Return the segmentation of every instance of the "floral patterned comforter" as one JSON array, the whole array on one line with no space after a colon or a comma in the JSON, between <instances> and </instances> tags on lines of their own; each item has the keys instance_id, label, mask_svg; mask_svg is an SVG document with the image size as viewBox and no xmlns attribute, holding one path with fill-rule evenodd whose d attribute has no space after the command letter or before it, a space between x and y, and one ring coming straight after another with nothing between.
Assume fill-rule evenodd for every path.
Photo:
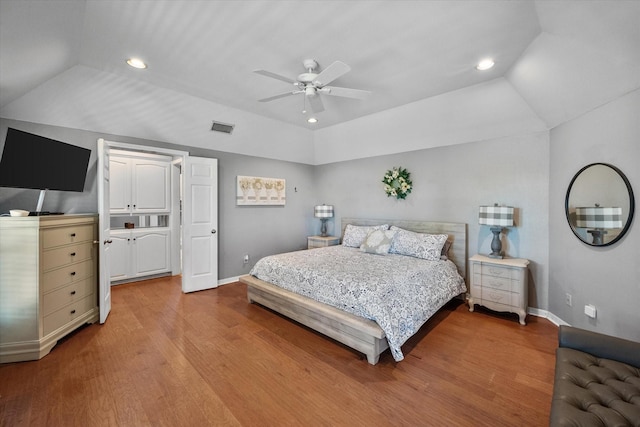
<instances>
[{"instance_id":1,"label":"floral patterned comforter","mask_svg":"<svg viewBox=\"0 0 640 427\"><path fill-rule=\"evenodd\" d=\"M431 261L397 254L379 255L363 253L359 249L340 246L322 248L281 254L261 258L249 273L262 280L358 316L376 321L385 333L394 359L398 362L404 358L400 347L439 309L455 296L465 292L467 287L452 261Z\"/></svg>"}]
</instances>

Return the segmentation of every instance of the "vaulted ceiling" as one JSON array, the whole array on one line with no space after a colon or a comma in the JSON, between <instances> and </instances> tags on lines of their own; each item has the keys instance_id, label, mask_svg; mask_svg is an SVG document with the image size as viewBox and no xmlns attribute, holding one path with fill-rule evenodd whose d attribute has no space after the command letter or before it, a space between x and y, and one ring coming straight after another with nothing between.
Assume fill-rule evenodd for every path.
<instances>
[{"instance_id":1,"label":"vaulted ceiling","mask_svg":"<svg viewBox=\"0 0 640 427\"><path fill-rule=\"evenodd\" d=\"M176 102L172 94L184 95L175 107L176 121L188 113L225 121L224 107L307 129L322 129L409 104L502 79L518 94L548 129L640 87L640 1L236 1L158 0L154 1L66 0L0 0L0 115L25 120L24 111L38 99L51 103L69 97L132 99L156 87L168 102ZM291 84L254 73L259 68L292 78L305 71L301 61L313 57L322 69L338 60L350 65L351 71L335 80L331 85L372 91L367 101L322 95L326 110L316 115L318 124L308 124L302 110L310 110L301 94L263 103L259 99L296 89ZM144 108L148 116L170 121L161 100L143 103L140 98L129 108ZM149 64L146 70L132 69L124 61L134 55ZM477 62L487 57L494 58L495 66L486 72L474 69ZM91 128L90 122L77 127Z\"/></svg>"}]
</instances>

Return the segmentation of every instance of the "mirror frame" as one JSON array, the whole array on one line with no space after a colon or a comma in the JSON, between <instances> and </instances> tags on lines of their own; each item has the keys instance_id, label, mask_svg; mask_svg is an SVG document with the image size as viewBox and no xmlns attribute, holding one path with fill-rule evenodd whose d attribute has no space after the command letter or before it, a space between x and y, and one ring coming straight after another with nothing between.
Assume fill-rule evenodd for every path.
<instances>
[{"instance_id":1,"label":"mirror frame","mask_svg":"<svg viewBox=\"0 0 640 427\"><path fill-rule=\"evenodd\" d=\"M622 171L613 165L605 163L592 163L585 166L576 173L572 179L567 190L565 201L565 212L568 224L576 237L582 242L590 246L599 247L609 246L619 241L627 232L631 225L633 219L635 208L635 200L632 188L630 182ZM571 222L569 208L569 197L575 181L586 169L598 165L605 166L611 168L618 174L625 184L629 198L629 214L621 232L613 239L608 242L600 244L595 244L584 240L576 231L576 227Z\"/></svg>"}]
</instances>

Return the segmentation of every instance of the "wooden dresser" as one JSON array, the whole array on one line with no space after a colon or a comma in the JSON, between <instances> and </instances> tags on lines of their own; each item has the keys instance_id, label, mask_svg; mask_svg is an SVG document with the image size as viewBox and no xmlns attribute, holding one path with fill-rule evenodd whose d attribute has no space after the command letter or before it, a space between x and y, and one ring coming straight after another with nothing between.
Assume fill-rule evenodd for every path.
<instances>
[{"instance_id":1,"label":"wooden dresser","mask_svg":"<svg viewBox=\"0 0 640 427\"><path fill-rule=\"evenodd\" d=\"M0 363L40 359L48 353L58 340L85 323L93 323L99 319L97 283L97 258L98 216L93 214L32 217L0 217Z\"/></svg>"},{"instance_id":2,"label":"wooden dresser","mask_svg":"<svg viewBox=\"0 0 640 427\"><path fill-rule=\"evenodd\" d=\"M496 311L517 313L521 324L525 325L528 303L527 269L529 261L525 259L510 258L496 259L481 255L475 255L470 258L471 286L471 295L468 302L470 311L474 311L474 304L479 304Z\"/></svg>"}]
</instances>

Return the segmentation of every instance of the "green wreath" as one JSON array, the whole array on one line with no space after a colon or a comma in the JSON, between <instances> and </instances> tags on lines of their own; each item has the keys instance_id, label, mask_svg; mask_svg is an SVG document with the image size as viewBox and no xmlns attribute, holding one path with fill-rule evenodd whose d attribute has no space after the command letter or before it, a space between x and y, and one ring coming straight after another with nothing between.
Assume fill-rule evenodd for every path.
<instances>
[{"instance_id":1,"label":"green wreath","mask_svg":"<svg viewBox=\"0 0 640 427\"><path fill-rule=\"evenodd\" d=\"M405 199L408 194L412 192L412 182L410 179L410 172L409 172L401 167L391 169L386 172L382 181L384 185L384 190L388 197L395 197L398 199Z\"/></svg>"}]
</instances>

